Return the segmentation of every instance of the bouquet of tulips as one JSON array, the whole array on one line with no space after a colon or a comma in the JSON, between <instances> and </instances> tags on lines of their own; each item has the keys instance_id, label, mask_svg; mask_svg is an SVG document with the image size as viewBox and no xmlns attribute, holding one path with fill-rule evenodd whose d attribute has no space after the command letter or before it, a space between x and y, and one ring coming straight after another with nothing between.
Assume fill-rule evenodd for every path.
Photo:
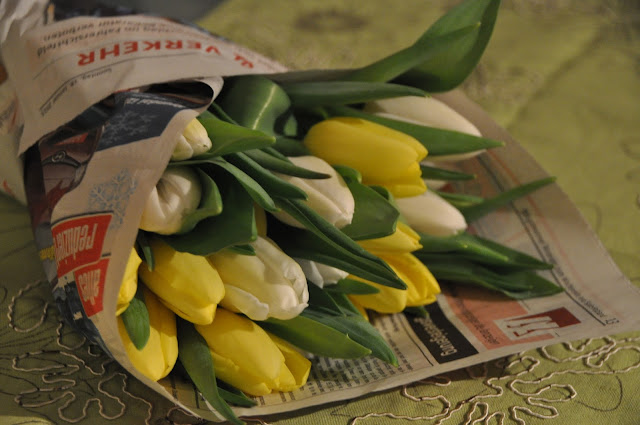
<instances>
[{"instance_id":1,"label":"bouquet of tulips","mask_svg":"<svg viewBox=\"0 0 640 425\"><path fill-rule=\"evenodd\" d=\"M472 123L430 94L454 89L473 71L490 37L499 5L497 0L467 0L436 21L413 45L361 69L227 76L218 95L171 143L174 153L147 199L119 289L116 312L118 333L130 362L138 372L155 382L173 372L191 380L210 405L228 421L241 423L229 405L251 406L253 397L302 387L310 374L312 355L351 359L370 355L396 366L396 355L372 324L377 314L428 314L423 306L436 302L441 285L455 283L476 285L516 298L550 295L562 289L535 273L552 265L473 234L467 226L474 220L553 181L549 179L534 181L488 199L452 192L450 182L474 179L456 164L503 144L483 137Z\"/></svg>"},{"instance_id":2,"label":"bouquet of tulips","mask_svg":"<svg viewBox=\"0 0 640 425\"><path fill-rule=\"evenodd\" d=\"M268 75L250 75L225 78L223 89L206 111L190 122L176 142L171 161L146 202L135 247L131 253L119 295L118 329L132 364L154 381L170 373L179 359L180 373L187 374L210 404L231 422L239 422L227 404L252 405L250 397L296 389L306 382L311 365L305 354L345 358L371 355L391 364L398 364L393 352L369 321L371 314L427 314L423 307L436 301L440 284L455 282L478 285L517 298L554 294L561 288L534 273L551 265L467 232L468 223L554 180L534 181L488 200L443 190L451 180L467 180L475 177L457 170L456 164L502 144L483 137L470 121L427 93L453 89L472 71L491 33L498 1L466 1L436 22L413 46L358 70Z\"/></svg>"}]
</instances>

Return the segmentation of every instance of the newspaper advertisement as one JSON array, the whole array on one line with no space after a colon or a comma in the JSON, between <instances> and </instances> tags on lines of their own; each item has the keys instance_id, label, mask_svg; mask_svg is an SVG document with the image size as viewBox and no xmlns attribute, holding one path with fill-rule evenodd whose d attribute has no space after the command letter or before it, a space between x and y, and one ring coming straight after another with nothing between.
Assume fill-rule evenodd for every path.
<instances>
[{"instance_id":1,"label":"newspaper advertisement","mask_svg":"<svg viewBox=\"0 0 640 425\"><path fill-rule=\"evenodd\" d=\"M25 121L18 153L27 155L26 189L36 242L54 296L65 319L75 324L144 384L201 417L213 420L221 419L196 392L192 384L171 375L157 383L139 374L128 360L118 334L114 312L120 283L146 199L170 159L174 138L188 122L212 102L224 81L222 77L237 74L283 72L283 67L255 53L194 28L161 18L139 16L79 17L21 32L11 29L1 51ZM556 266L544 275L565 289L563 293L543 298L515 300L483 290L441 282L442 292L437 303L427 306L428 318L400 314L371 317L373 322L395 353L399 363L396 368L373 358L342 360L314 357L309 382L297 391L256 397L257 407L233 409L242 416L272 414L359 396L539 346L586 337L594 337L639 328L640 292L624 277L565 194L553 184L476 222L470 231L535 256ZM536 162L463 95L453 92L441 98L475 124L486 137L502 140L507 144L464 164L464 171L478 175L474 181L454 189L485 197L546 175ZM37 142L38 149L27 149Z\"/></svg>"}]
</instances>

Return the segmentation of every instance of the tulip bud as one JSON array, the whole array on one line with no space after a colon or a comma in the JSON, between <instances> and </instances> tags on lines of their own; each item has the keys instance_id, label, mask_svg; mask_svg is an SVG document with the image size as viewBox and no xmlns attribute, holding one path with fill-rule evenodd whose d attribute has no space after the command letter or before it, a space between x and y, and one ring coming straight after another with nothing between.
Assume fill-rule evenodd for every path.
<instances>
[{"instance_id":1,"label":"tulip bud","mask_svg":"<svg viewBox=\"0 0 640 425\"><path fill-rule=\"evenodd\" d=\"M137 289L138 273L138 269L142 261L138 255L136 250L132 247L128 260L118 295L116 310L116 315L119 315L126 310L130 302L135 295Z\"/></svg>"},{"instance_id":2,"label":"tulip bud","mask_svg":"<svg viewBox=\"0 0 640 425\"><path fill-rule=\"evenodd\" d=\"M183 132L179 137L173 153L171 157L172 161L186 160L206 152L213 146L205 128L198 120L194 118L187 125Z\"/></svg>"},{"instance_id":3,"label":"tulip bud","mask_svg":"<svg viewBox=\"0 0 640 425\"><path fill-rule=\"evenodd\" d=\"M326 161L314 156L302 156L288 158L297 166L330 175L328 179L307 179L276 173L282 179L300 188L308 195L307 204L317 213L330 223L340 228L350 224L353 218L355 203L353 196L343 179ZM300 228L305 228L302 224L285 212L278 212L273 215L287 224Z\"/></svg>"},{"instance_id":4,"label":"tulip bud","mask_svg":"<svg viewBox=\"0 0 640 425\"><path fill-rule=\"evenodd\" d=\"M400 198L396 199L396 204L399 210L410 226L419 232L434 236L450 236L465 230L467 226L466 220L459 210L454 207L444 199L432 191L427 191L415 197Z\"/></svg>"},{"instance_id":5,"label":"tulip bud","mask_svg":"<svg viewBox=\"0 0 640 425\"><path fill-rule=\"evenodd\" d=\"M219 251L207 257L210 263L217 269L225 288L225 297L221 300L221 305L235 312L241 312L253 320L265 320L270 317L285 320L293 318L302 312L307 305L309 297L305 275L298 264L277 247L277 245L268 239L258 236L256 241L249 243L255 250L256 256L242 255L229 250Z\"/></svg>"},{"instance_id":6,"label":"tulip bud","mask_svg":"<svg viewBox=\"0 0 640 425\"><path fill-rule=\"evenodd\" d=\"M382 117L437 128L455 131L481 137L480 131L464 117L441 101L432 97L406 96L373 101L366 104L364 110ZM484 152L484 149L466 153L429 157L433 161L456 161L470 158Z\"/></svg>"},{"instance_id":7,"label":"tulip bud","mask_svg":"<svg viewBox=\"0 0 640 425\"><path fill-rule=\"evenodd\" d=\"M175 314L165 307L152 292L143 287L144 300L149 314L150 332L149 339L142 350L138 350L130 339L122 319L118 316L118 330L129 359L136 369L151 380L156 381L168 375L172 369L178 357L178 347Z\"/></svg>"},{"instance_id":8,"label":"tulip bud","mask_svg":"<svg viewBox=\"0 0 640 425\"><path fill-rule=\"evenodd\" d=\"M284 392L294 390L304 385L309 375L311 363L287 343L269 334L252 321L248 319L220 308L212 324L204 326L196 325L196 329L206 341L211 353L217 377L246 393L255 396L260 396L268 394L275 390Z\"/></svg>"},{"instance_id":9,"label":"tulip bud","mask_svg":"<svg viewBox=\"0 0 640 425\"><path fill-rule=\"evenodd\" d=\"M356 305L382 313L395 313L403 311L408 306L421 306L435 301L440 289L438 283L424 264L414 256L411 252L421 248L419 235L403 222L398 222L396 230L393 235L357 242L363 247L387 263L403 282L407 285L407 289L403 290L381 285L353 276L348 278L359 280L379 289L379 293L364 295L355 295L349 296Z\"/></svg>"},{"instance_id":10,"label":"tulip bud","mask_svg":"<svg viewBox=\"0 0 640 425\"><path fill-rule=\"evenodd\" d=\"M342 279L347 277L349 273L339 269L317 262L299 258L293 259L300 265L305 275L307 280L313 283L321 288L327 285L335 284Z\"/></svg>"},{"instance_id":11,"label":"tulip bud","mask_svg":"<svg viewBox=\"0 0 640 425\"><path fill-rule=\"evenodd\" d=\"M222 299L225 293L225 289L218 273L205 257L176 251L167 244L158 239L153 239L150 243L154 258L155 265L152 272L145 265L139 269L140 277L150 290L154 292L167 307L186 320L199 324L207 324L212 322L216 311L217 305Z\"/></svg>"},{"instance_id":12,"label":"tulip bud","mask_svg":"<svg viewBox=\"0 0 640 425\"><path fill-rule=\"evenodd\" d=\"M397 224L396 230L393 234L384 237L358 241L357 243L368 251L376 254L384 252L385 253L397 253L412 252L421 248L420 241L420 236L410 227L406 224L399 221Z\"/></svg>"},{"instance_id":13,"label":"tulip bud","mask_svg":"<svg viewBox=\"0 0 640 425\"><path fill-rule=\"evenodd\" d=\"M421 171L419 163L427 154L426 148L415 139L406 134L372 122L357 118L338 117L325 120L313 126L308 132L303 142L312 153L333 165L344 165L357 169L362 175L362 183L369 185L380 185L386 187L395 197L414 196L425 191L426 187L421 177Z\"/></svg>"},{"instance_id":14,"label":"tulip bud","mask_svg":"<svg viewBox=\"0 0 640 425\"><path fill-rule=\"evenodd\" d=\"M379 293L363 295L351 295L350 298L358 305L382 313L397 313L403 311L406 307L419 306L431 303L436 301L436 295L441 292L438 283L426 266L411 253L394 254L376 254L389 265L407 286L406 290L397 289L371 282L351 275L350 278L362 281L379 289Z\"/></svg>"},{"instance_id":15,"label":"tulip bud","mask_svg":"<svg viewBox=\"0 0 640 425\"><path fill-rule=\"evenodd\" d=\"M196 172L188 166L173 166L166 169L155 187L149 195L141 219L139 227L143 230L167 235L177 233L181 230L184 218L189 214L196 210L200 203L202 190L200 181Z\"/></svg>"}]
</instances>

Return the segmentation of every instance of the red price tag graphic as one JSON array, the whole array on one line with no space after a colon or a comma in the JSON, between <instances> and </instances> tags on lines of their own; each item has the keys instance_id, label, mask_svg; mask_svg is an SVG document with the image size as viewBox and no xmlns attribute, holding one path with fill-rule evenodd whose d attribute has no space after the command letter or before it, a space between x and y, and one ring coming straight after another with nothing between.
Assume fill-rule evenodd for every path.
<instances>
[{"instance_id":1,"label":"red price tag graphic","mask_svg":"<svg viewBox=\"0 0 640 425\"><path fill-rule=\"evenodd\" d=\"M74 271L74 276L79 293L86 315L91 316L103 310L103 297L106 274L109 262L109 258L104 258L96 263L85 266Z\"/></svg>"}]
</instances>

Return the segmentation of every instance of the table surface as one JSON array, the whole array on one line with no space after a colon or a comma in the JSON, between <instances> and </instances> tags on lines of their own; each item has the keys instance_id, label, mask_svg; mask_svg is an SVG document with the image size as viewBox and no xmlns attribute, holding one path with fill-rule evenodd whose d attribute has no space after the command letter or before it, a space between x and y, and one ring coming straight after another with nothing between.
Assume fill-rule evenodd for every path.
<instances>
[{"instance_id":1,"label":"table surface","mask_svg":"<svg viewBox=\"0 0 640 425\"><path fill-rule=\"evenodd\" d=\"M640 286L640 103L640 10L630 2L611 0L590 1L568 0L503 0L494 35L478 67L461 89L483 107L553 175L592 226L618 266L633 283ZM640 331L544 347L370 396L252 423L287 424L445 424L475 423L490 424L640 424L640 407L636 395L640 390ZM43 283L25 209L7 198L0 198L0 342L0 423L4 424L143 424L190 424L203 423L173 407L169 402L153 394L60 321L47 284ZM454 2L446 0L387 2L381 0L357 1L270 0L268 8L260 0L229 0L198 21L202 26L298 69L361 66L409 44Z\"/></svg>"}]
</instances>

